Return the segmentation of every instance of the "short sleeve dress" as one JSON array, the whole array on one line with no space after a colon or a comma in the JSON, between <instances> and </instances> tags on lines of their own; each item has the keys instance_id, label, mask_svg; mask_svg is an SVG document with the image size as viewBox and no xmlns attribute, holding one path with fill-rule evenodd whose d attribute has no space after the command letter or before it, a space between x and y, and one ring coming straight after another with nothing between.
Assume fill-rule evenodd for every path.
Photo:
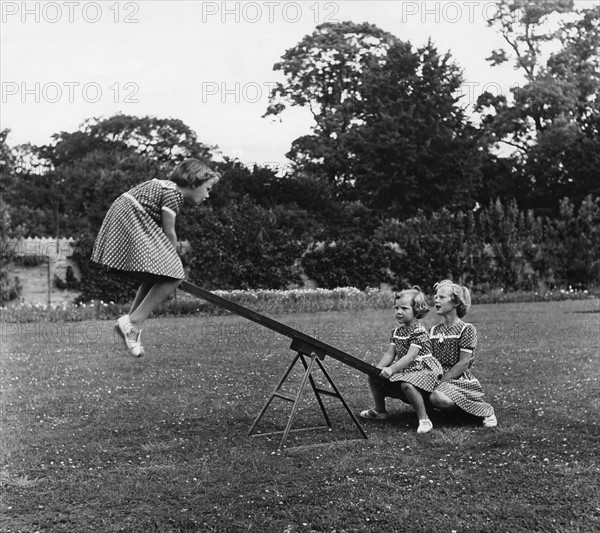
<instances>
[{"instance_id":1,"label":"short sleeve dress","mask_svg":"<svg viewBox=\"0 0 600 533\"><path fill-rule=\"evenodd\" d=\"M393 330L389 341L395 345L394 363L407 354L411 345L415 345L420 348L418 356L409 366L394 374L388 379L392 382L398 382L398 381L410 383L416 387L427 392L432 392L439 381L443 372L441 365L433 356L430 341L426 330L418 321L412 325L408 326L402 325Z\"/></svg>"},{"instance_id":2,"label":"short sleeve dress","mask_svg":"<svg viewBox=\"0 0 600 533\"><path fill-rule=\"evenodd\" d=\"M95 262L117 270L133 273L144 273L178 279L184 279L185 275L182 263L175 248L162 230L162 212L167 211L176 216L182 207L183 197L175 183L167 180L152 179L139 185L124 193L115 200L106 215L95 242L91 258Z\"/></svg>"},{"instance_id":3,"label":"short sleeve dress","mask_svg":"<svg viewBox=\"0 0 600 533\"><path fill-rule=\"evenodd\" d=\"M441 324L432 327L429 335L434 356L441 364L445 373L459 361L461 349L471 354L468 369L460 376L455 379L440 382L434 390L444 393L461 409L475 416L485 417L494 414L493 407L483 400L484 392L480 383L470 371L474 361L474 352L477 342L477 332L473 325L460 320L455 324L448 326Z\"/></svg>"}]
</instances>

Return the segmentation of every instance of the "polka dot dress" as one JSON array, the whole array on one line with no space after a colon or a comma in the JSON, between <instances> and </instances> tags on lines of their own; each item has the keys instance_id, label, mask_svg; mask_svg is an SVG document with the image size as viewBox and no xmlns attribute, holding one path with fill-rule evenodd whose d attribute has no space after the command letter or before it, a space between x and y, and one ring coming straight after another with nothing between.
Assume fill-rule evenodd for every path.
<instances>
[{"instance_id":1,"label":"polka dot dress","mask_svg":"<svg viewBox=\"0 0 600 533\"><path fill-rule=\"evenodd\" d=\"M429 335L431 342L433 354L441 364L445 373L459 361L461 350L468 352L471 356L467 370L457 378L439 383L435 390L443 393L451 399L461 409L473 415L483 417L494 414L493 407L483 400L484 392L480 382L471 374L470 369L474 361L474 352L477 342L477 335L475 327L471 324L460 321L450 326L442 324L432 327Z\"/></svg>"},{"instance_id":2,"label":"polka dot dress","mask_svg":"<svg viewBox=\"0 0 600 533\"><path fill-rule=\"evenodd\" d=\"M432 392L437 384L443 372L441 365L432 355L431 344L427 332L421 324L417 322L409 326L400 326L393 331L390 338L390 342L394 344L395 350L394 363L407 354L411 345L415 345L420 348L418 356L409 366L394 374L388 379L392 382L407 382L427 392Z\"/></svg>"},{"instance_id":3,"label":"polka dot dress","mask_svg":"<svg viewBox=\"0 0 600 533\"><path fill-rule=\"evenodd\" d=\"M162 214L163 209L175 215L180 211L183 201L183 196L172 181L155 179L138 185L115 200L106 215L95 242L91 258L95 262L120 271L148 273L178 279L185 278L183 266L175 248L162 229Z\"/></svg>"}]
</instances>

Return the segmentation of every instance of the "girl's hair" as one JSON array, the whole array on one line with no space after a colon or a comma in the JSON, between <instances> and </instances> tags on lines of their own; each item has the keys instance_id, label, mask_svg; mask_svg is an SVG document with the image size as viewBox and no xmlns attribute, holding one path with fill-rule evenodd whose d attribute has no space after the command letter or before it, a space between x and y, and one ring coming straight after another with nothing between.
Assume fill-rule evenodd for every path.
<instances>
[{"instance_id":1,"label":"girl's hair","mask_svg":"<svg viewBox=\"0 0 600 533\"><path fill-rule=\"evenodd\" d=\"M447 279L439 282L434 285L434 290L437 290L442 287L448 288L451 292L453 303L457 304L456 308L458 317L461 318L466 315L471 305L471 296L468 288L455 283L452 281Z\"/></svg>"},{"instance_id":2,"label":"girl's hair","mask_svg":"<svg viewBox=\"0 0 600 533\"><path fill-rule=\"evenodd\" d=\"M205 163L196 159L186 159L177 165L170 174L169 179L181 187L195 188L214 178L220 178L220 174L210 169L210 167Z\"/></svg>"},{"instance_id":3,"label":"girl's hair","mask_svg":"<svg viewBox=\"0 0 600 533\"><path fill-rule=\"evenodd\" d=\"M415 316L419 319L426 315L429 311L429 307L426 301L425 296L420 287L415 285L408 289L403 290L395 294L395 301L401 298L406 297L411 297L411 305L413 309Z\"/></svg>"}]
</instances>

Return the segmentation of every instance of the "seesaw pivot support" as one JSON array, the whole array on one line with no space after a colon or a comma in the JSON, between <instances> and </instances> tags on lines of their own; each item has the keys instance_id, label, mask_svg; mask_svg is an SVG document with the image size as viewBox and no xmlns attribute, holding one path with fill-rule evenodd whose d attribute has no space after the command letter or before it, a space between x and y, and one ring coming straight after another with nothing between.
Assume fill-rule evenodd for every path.
<instances>
[{"instance_id":1,"label":"seesaw pivot support","mask_svg":"<svg viewBox=\"0 0 600 533\"><path fill-rule=\"evenodd\" d=\"M367 438L366 434L329 374L326 370L322 362L326 355L324 351L302 340L294 338L289 348L297 352L293 360L286 370L264 406L248 431L248 436L266 436L282 434L282 438L278 449L283 448L291 431L303 431L316 429L331 428L331 423L321 396L329 396L339 399L363 437ZM297 413L301 399L307 385L310 385L325 420L326 426L319 426L292 430L292 425ZM254 433L255 429L275 398L294 403L284 431L266 433ZM282 391L284 384L295 366L300 361L304 369L304 374L295 396L291 396ZM318 386L313 377L313 371L318 368L331 386L331 390L327 390Z\"/></svg>"}]
</instances>

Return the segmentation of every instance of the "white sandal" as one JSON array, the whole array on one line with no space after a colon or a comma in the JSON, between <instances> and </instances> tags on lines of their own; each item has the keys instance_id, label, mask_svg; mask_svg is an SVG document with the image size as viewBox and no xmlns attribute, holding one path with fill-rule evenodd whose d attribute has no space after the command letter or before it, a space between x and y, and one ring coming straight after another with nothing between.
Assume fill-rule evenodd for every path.
<instances>
[{"instance_id":1,"label":"white sandal","mask_svg":"<svg viewBox=\"0 0 600 533\"><path fill-rule=\"evenodd\" d=\"M492 428L497 426L498 422L496 417L494 413L490 415L483 418L483 426L487 428Z\"/></svg>"},{"instance_id":2,"label":"white sandal","mask_svg":"<svg viewBox=\"0 0 600 533\"><path fill-rule=\"evenodd\" d=\"M365 419L382 420L387 420L389 416L387 412L380 412L373 408L362 411L359 414L360 417Z\"/></svg>"},{"instance_id":3,"label":"white sandal","mask_svg":"<svg viewBox=\"0 0 600 533\"><path fill-rule=\"evenodd\" d=\"M122 337L129 352L135 357L142 357L145 353L144 349L141 343L141 330L136 332L133 325L130 320L129 315L124 315L118 319L115 325L115 331Z\"/></svg>"},{"instance_id":4,"label":"white sandal","mask_svg":"<svg viewBox=\"0 0 600 533\"><path fill-rule=\"evenodd\" d=\"M419 421L419 425L417 431L417 433L421 434L426 433L432 430L433 426L432 422L428 419L420 419Z\"/></svg>"}]
</instances>

